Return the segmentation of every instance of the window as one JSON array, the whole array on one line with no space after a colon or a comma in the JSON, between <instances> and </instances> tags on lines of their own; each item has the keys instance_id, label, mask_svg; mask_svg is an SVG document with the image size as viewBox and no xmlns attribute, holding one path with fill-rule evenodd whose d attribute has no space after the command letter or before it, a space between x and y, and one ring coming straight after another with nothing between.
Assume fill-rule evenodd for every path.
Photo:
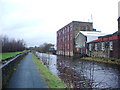
<instances>
[{"instance_id":1,"label":"window","mask_svg":"<svg viewBox=\"0 0 120 90\"><path fill-rule=\"evenodd\" d=\"M65 38L65 42L67 42L67 38Z\"/></svg>"},{"instance_id":2,"label":"window","mask_svg":"<svg viewBox=\"0 0 120 90\"><path fill-rule=\"evenodd\" d=\"M105 49L105 42L102 42L102 51L106 50Z\"/></svg>"},{"instance_id":3,"label":"window","mask_svg":"<svg viewBox=\"0 0 120 90\"><path fill-rule=\"evenodd\" d=\"M67 44L65 47L66 51L67 49Z\"/></svg>"},{"instance_id":4,"label":"window","mask_svg":"<svg viewBox=\"0 0 120 90\"><path fill-rule=\"evenodd\" d=\"M109 44L110 50L113 50L113 42L111 40Z\"/></svg>"},{"instance_id":5,"label":"window","mask_svg":"<svg viewBox=\"0 0 120 90\"><path fill-rule=\"evenodd\" d=\"M85 31L86 30L86 26L81 26L81 30Z\"/></svg>"},{"instance_id":6,"label":"window","mask_svg":"<svg viewBox=\"0 0 120 90\"><path fill-rule=\"evenodd\" d=\"M69 40L69 34L68 36L68 42Z\"/></svg>"},{"instance_id":7,"label":"window","mask_svg":"<svg viewBox=\"0 0 120 90\"><path fill-rule=\"evenodd\" d=\"M86 29L89 30L90 30L90 28L87 24Z\"/></svg>"},{"instance_id":8,"label":"window","mask_svg":"<svg viewBox=\"0 0 120 90\"><path fill-rule=\"evenodd\" d=\"M86 42L84 42L83 47L87 46L86 45Z\"/></svg>"},{"instance_id":9,"label":"window","mask_svg":"<svg viewBox=\"0 0 120 90\"><path fill-rule=\"evenodd\" d=\"M70 50L73 50L72 44L70 47Z\"/></svg>"},{"instance_id":10,"label":"window","mask_svg":"<svg viewBox=\"0 0 120 90\"><path fill-rule=\"evenodd\" d=\"M61 34L62 36L62 32L61 30Z\"/></svg>"},{"instance_id":11,"label":"window","mask_svg":"<svg viewBox=\"0 0 120 90\"><path fill-rule=\"evenodd\" d=\"M59 38L60 35L58 31L57 35Z\"/></svg>"},{"instance_id":12,"label":"window","mask_svg":"<svg viewBox=\"0 0 120 90\"><path fill-rule=\"evenodd\" d=\"M70 26L68 26L69 32L70 30Z\"/></svg>"},{"instance_id":13,"label":"window","mask_svg":"<svg viewBox=\"0 0 120 90\"><path fill-rule=\"evenodd\" d=\"M70 40L72 40L72 36L71 35Z\"/></svg>"},{"instance_id":14,"label":"window","mask_svg":"<svg viewBox=\"0 0 120 90\"><path fill-rule=\"evenodd\" d=\"M68 45L68 50L69 48L69 43Z\"/></svg>"},{"instance_id":15,"label":"window","mask_svg":"<svg viewBox=\"0 0 120 90\"><path fill-rule=\"evenodd\" d=\"M98 51L98 45L99 44L95 43L95 50Z\"/></svg>"},{"instance_id":16,"label":"window","mask_svg":"<svg viewBox=\"0 0 120 90\"><path fill-rule=\"evenodd\" d=\"M70 27L70 31L72 31L72 27Z\"/></svg>"},{"instance_id":17,"label":"window","mask_svg":"<svg viewBox=\"0 0 120 90\"><path fill-rule=\"evenodd\" d=\"M100 43L97 43L97 46L98 50L101 50L101 46Z\"/></svg>"},{"instance_id":18,"label":"window","mask_svg":"<svg viewBox=\"0 0 120 90\"><path fill-rule=\"evenodd\" d=\"M64 34L64 29L63 31L63 36Z\"/></svg>"},{"instance_id":19,"label":"window","mask_svg":"<svg viewBox=\"0 0 120 90\"><path fill-rule=\"evenodd\" d=\"M92 51L92 44L89 44L89 51Z\"/></svg>"},{"instance_id":20,"label":"window","mask_svg":"<svg viewBox=\"0 0 120 90\"><path fill-rule=\"evenodd\" d=\"M63 43L64 41L64 36L63 38Z\"/></svg>"},{"instance_id":21,"label":"window","mask_svg":"<svg viewBox=\"0 0 120 90\"><path fill-rule=\"evenodd\" d=\"M72 30L72 25L69 26L70 30L71 32Z\"/></svg>"}]
</instances>

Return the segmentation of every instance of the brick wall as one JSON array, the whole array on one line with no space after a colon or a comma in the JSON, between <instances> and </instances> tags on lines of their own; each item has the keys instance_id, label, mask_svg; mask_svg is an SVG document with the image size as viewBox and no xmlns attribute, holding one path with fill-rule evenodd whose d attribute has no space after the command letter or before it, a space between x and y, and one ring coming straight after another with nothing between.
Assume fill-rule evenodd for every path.
<instances>
[{"instance_id":1,"label":"brick wall","mask_svg":"<svg viewBox=\"0 0 120 90\"><path fill-rule=\"evenodd\" d=\"M93 30L93 28L92 23L87 22L83 22L73 21L72 22L65 26L59 30L57 32L57 54L69 56L73 56L74 55L75 47L75 36L80 32L78 31L84 30L85 31L89 31Z\"/></svg>"}]
</instances>

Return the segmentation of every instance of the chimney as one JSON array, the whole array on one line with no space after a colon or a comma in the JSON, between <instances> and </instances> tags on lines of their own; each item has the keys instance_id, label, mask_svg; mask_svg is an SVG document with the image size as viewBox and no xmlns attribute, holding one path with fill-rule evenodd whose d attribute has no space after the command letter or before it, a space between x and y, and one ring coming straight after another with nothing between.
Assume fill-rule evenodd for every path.
<instances>
[{"instance_id":1,"label":"chimney","mask_svg":"<svg viewBox=\"0 0 120 90\"><path fill-rule=\"evenodd\" d=\"M120 0L118 3L118 31L120 34Z\"/></svg>"}]
</instances>

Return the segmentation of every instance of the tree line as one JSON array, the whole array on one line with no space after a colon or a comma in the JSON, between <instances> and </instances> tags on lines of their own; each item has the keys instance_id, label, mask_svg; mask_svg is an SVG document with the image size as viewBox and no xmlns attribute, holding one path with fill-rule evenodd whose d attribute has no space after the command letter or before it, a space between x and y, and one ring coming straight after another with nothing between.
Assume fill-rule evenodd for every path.
<instances>
[{"instance_id":1,"label":"tree line","mask_svg":"<svg viewBox=\"0 0 120 90\"><path fill-rule=\"evenodd\" d=\"M7 52L14 52L21 51L25 50L26 46L26 45L23 39L21 40L19 40L11 39L6 36L0 36L0 44L2 48L2 53Z\"/></svg>"},{"instance_id":2,"label":"tree line","mask_svg":"<svg viewBox=\"0 0 120 90\"><path fill-rule=\"evenodd\" d=\"M54 48L54 44L48 43L45 43L41 44L41 45L37 47L37 46L29 48L32 50L33 50L43 53L51 52L55 51Z\"/></svg>"}]
</instances>

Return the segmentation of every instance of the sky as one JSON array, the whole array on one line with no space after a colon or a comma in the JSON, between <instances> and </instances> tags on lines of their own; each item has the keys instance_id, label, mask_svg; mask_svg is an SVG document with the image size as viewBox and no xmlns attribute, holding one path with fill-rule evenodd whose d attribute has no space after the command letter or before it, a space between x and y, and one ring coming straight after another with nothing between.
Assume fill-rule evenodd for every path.
<instances>
[{"instance_id":1,"label":"sky","mask_svg":"<svg viewBox=\"0 0 120 90\"><path fill-rule=\"evenodd\" d=\"M24 39L28 47L34 46L38 46L43 43L47 42L48 43L52 43L56 45L56 34L57 30L58 30L69 23L73 21L76 21L93 22L93 27L99 31L101 31L104 33L110 34L116 32L118 29L118 25L117 21L118 17L118 1L120 0L0 0L0 35L5 35L9 37L10 38L20 39Z\"/></svg>"}]
</instances>

